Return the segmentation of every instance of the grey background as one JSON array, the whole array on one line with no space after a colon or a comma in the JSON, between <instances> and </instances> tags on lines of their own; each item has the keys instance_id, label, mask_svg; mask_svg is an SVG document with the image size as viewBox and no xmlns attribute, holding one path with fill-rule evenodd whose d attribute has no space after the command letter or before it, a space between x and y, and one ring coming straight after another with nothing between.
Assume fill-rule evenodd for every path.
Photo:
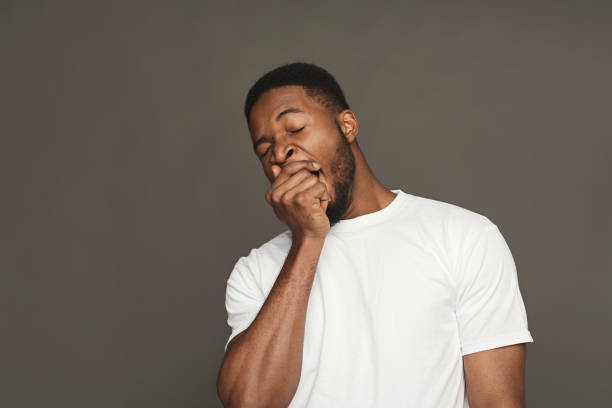
<instances>
[{"instance_id":1,"label":"grey background","mask_svg":"<svg viewBox=\"0 0 612 408\"><path fill-rule=\"evenodd\" d=\"M323 65L338 79L361 124L358 140L376 176L389 188L453 203L485 215L498 224L514 254L534 342L527 350L527 403L534 407L603 406L609 398L611 356L611 190L610 186L612 33L609 5L576 1L522 4L511 2L403 2L369 5L352 2L188 2L155 3L98 2L90 4L3 2L1 8L2 69L0 163L2 183L0 405L6 407L219 407L214 385L228 331L224 306L225 283L237 258L285 229L262 198L268 185L251 147L241 108L248 88L261 73L293 60Z\"/></svg>"}]
</instances>

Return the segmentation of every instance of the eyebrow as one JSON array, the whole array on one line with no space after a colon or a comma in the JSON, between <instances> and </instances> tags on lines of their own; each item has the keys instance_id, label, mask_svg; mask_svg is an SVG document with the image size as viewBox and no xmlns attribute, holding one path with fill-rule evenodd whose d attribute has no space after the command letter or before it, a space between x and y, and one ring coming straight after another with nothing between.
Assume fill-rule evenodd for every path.
<instances>
[{"instance_id":1,"label":"eyebrow","mask_svg":"<svg viewBox=\"0 0 612 408\"><path fill-rule=\"evenodd\" d=\"M276 120L277 123L284 115L291 113L306 113L298 108L291 107L284 110L278 114L275 120ZM258 146L262 143L270 141L264 136L262 136L253 143L253 149L256 150L257 146Z\"/></svg>"}]
</instances>

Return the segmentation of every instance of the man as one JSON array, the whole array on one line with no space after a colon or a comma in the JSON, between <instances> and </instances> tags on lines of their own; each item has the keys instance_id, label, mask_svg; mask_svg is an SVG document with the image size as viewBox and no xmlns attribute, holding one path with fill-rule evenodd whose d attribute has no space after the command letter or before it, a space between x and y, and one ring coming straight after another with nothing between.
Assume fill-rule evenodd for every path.
<instances>
[{"instance_id":1,"label":"man","mask_svg":"<svg viewBox=\"0 0 612 408\"><path fill-rule=\"evenodd\" d=\"M311 64L295 63L282 66L264 75L250 88L245 105L245 114L254 149L271 184L264 197L288 229L238 260L227 282L226 305L231 332L217 382L217 392L225 407L473 407L524 407L525 343L532 341L512 255L497 226L486 217L454 205L406 193L400 189L388 190L374 177L357 143L358 123L335 79L326 70Z\"/></svg>"}]
</instances>

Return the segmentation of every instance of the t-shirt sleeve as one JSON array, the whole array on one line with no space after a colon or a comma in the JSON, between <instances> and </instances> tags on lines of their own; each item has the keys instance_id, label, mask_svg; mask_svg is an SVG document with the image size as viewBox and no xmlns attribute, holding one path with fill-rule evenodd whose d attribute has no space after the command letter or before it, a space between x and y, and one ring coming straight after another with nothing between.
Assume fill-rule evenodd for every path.
<instances>
[{"instance_id":1,"label":"t-shirt sleeve","mask_svg":"<svg viewBox=\"0 0 612 408\"><path fill-rule=\"evenodd\" d=\"M459 275L457 285L456 313L460 337L462 355L514 344L534 342L528 327L526 311L519 287L515 263L509 247L495 223L488 222L477 238L474 244L468 247L459 265Z\"/></svg>"},{"instance_id":2,"label":"t-shirt sleeve","mask_svg":"<svg viewBox=\"0 0 612 408\"><path fill-rule=\"evenodd\" d=\"M257 315L265 299L256 281L257 266L257 253L253 249L248 257L240 257L236 263L228 279L226 289L225 305L228 317L227 322L232 331L225 345L225 351L229 343L234 337L244 330L249 327Z\"/></svg>"}]
</instances>

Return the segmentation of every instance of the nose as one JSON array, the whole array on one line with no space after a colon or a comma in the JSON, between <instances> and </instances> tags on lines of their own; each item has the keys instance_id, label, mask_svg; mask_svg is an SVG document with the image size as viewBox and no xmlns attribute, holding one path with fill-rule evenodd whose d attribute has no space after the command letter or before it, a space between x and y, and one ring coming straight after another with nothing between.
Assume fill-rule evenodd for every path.
<instances>
[{"instance_id":1,"label":"nose","mask_svg":"<svg viewBox=\"0 0 612 408\"><path fill-rule=\"evenodd\" d=\"M292 156L294 152L294 148L292 147L288 149L286 155L285 160L286 160L291 156Z\"/></svg>"},{"instance_id":2,"label":"nose","mask_svg":"<svg viewBox=\"0 0 612 408\"><path fill-rule=\"evenodd\" d=\"M270 168L272 178L270 179L271 181L275 180L284 166L292 161L297 160L296 148L290 145L286 150L280 151L275 151L274 154L275 158ZM289 159L292 157L294 158L293 160Z\"/></svg>"},{"instance_id":3,"label":"nose","mask_svg":"<svg viewBox=\"0 0 612 408\"><path fill-rule=\"evenodd\" d=\"M278 165L282 167L288 161L290 157L294 155L296 149L293 145L289 144L283 146L279 146L274 152L274 157L275 161Z\"/></svg>"}]
</instances>

